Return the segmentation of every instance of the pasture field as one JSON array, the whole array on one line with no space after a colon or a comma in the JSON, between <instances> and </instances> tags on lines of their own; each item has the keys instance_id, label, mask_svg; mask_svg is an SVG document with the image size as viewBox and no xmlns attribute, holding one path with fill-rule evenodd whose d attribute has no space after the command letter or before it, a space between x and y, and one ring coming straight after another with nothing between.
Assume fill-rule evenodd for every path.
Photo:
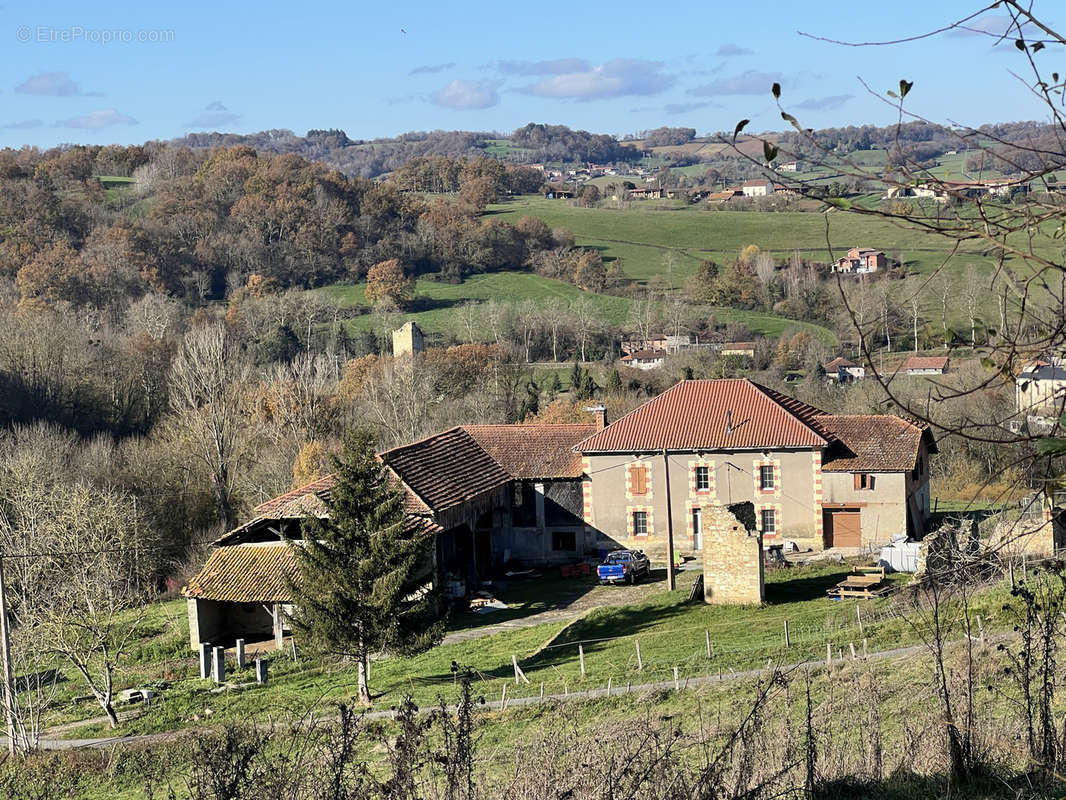
<instances>
[{"instance_id":1,"label":"pasture field","mask_svg":"<svg viewBox=\"0 0 1066 800\"><path fill-rule=\"evenodd\" d=\"M624 325L634 301L628 298L585 292L571 284L526 272L498 272L470 276L460 284L451 284L423 279L416 281L416 307L404 317L414 321L428 334L453 334L462 339L465 335L455 314L456 307L466 302L483 303L490 301L513 302L530 299L540 304L557 298L569 306L580 300L588 303L591 311L600 321L614 325ZM728 308L707 307L716 321L724 323L744 323L754 332L774 339L787 330L805 330L828 345L835 345L838 339L832 331L819 325L791 320L770 313ZM318 290L343 306L369 307L365 295L365 282L330 286ZM354 330L364 330L373 326L373 316L363 314L349 321ZM486 341L491 338L491 332L482 329L479 336Z\"/></svg>"},{"instance_id":2,"label":"pasture field","mask_svg":"<svg viewBox=\"0 0 1066 800\"><path fill-rule=\"evenodd\" d=\"M494 590L509 608L491 615L461 614L451 619L450 628L458 637L414 657L385 657L374 661L370 682L377 708L390 708L408 693L422 706L454 693L453 661L472 669L476 693L489 699L499 699L506 684L509 698L539 694L541 682L547 695L614 685L671 680L676 666L681 679L766 666L767 662L790 663L825 658L826 644L849 653L851 644L877 651L918 643L916 631L900 615L901 601L891 596L873 601L833 601L825 592L850 572L847 564L824 564L767 571L767 602L762 606L716 606L684 602L697 571L681 571L676 592L665 591L665 569L653 570L650 581L628 596L612 597L632 590L620 587L597 587L593 578L562 579L550 573L536 580L506 582ZM184 601L170 601L154 606L142 638L132 647L129 667L120 674L120 687L149 685L161 690L160 700L122 724L124 734L141 734L248 719L264 711L327 709L331 703L349 701L355 690L354 665L305 653L294 662L288 652L269 651L271 683L265 687L247 686L252 670L236 671L230 661L231 680L246 688L219 694L211 692L212 683L198 679L194 654L188 650ZM78 738L108 734L104 725L94 720L100 711L91 700L77 699L81 685L72 674L61 690L64 701L48 723L82 721L89 723L69 728L66 735ZM1008 620L1000 611L1008 590L997 584L973 595L970 613L981 613L987 630L1001 629ZM571 603L580 604L579 616L568 616L528 618L568 607ZM519 662L530 683L515 686L512 656ZM782 631L787 618L791 640L786 648ZM582 675L578 642L583 644L585 671ZM711 656L706 651L706 638L711 640Z\"/></svg>"}]
</instances>

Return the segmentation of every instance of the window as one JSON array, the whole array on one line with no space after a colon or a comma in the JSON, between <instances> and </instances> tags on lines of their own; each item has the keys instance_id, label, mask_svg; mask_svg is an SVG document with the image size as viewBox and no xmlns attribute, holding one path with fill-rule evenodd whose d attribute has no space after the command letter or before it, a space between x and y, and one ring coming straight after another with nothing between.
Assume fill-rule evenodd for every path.
<instances>
[{"instance_id":1,"label":"window","mask_svg":"<svg viewBox=\"0 0 1066 800\"><path fill-rule=\"evenodd\" d=\"M636 511L632 513L633 531L633 536L648 536L648 515L646 511Z\"/></svg>"},{"instance_id":2,"label":"window","mask_svg":"<svg viewBox=\"0 0 1066 800\"><path fill-rule=\"evenodd\" d=\"M873 490L875 485L875 476L867 473L854 473L854 486L855 490Z\"/></svg>"},{"instance_id":3,"label":"window","mask_svg":"<svg viewBox=\"0 0 1066 800\"><path fill-rule=\"evenodd\" d=\"M773 465L762 465L759 469L759 483L761 491L773 491L775 488L775 470Z\"/></svg>"},{"instance_id":4,"label":"window","mask_svg":"<svg viewBox=\"0 0 1066 800\"><path fill-rule=\"evenodd\" d=\"M695 490L699 492L709 491L710 487L710 468L707 466L695 466Z\"/></svg>"},{"instance_id":5,"label":"window","mask_svg":"<svg viewBox=\"0 0 1066 800\"><path fill-rule=\"evenodd\" d=\"M776 511L773 509L765 509L761 511L761 530L764 535L774 535L776 532Z\"/></svg>"},{"instance_id":6,"label":"window","mask_svg":"<svg viewBox=\"0 0 1066 800\"><path fill-rule=\"evenodd\" d=\"M647 467L643 465L635 465L630 467L629 471L630 479L630 493L635 496L647 494Z\"/></svg>"},{"instance_id":7,"label":"window","mask_svg":"<svg viewBox=\"0 0 1066 800\"><path fill-rule=\"evenodd\" d=\"M576 550L576 533L573 531L553 531L552 536L552 549L555 551L571 551Z\"/></svg>"}]
</instances>

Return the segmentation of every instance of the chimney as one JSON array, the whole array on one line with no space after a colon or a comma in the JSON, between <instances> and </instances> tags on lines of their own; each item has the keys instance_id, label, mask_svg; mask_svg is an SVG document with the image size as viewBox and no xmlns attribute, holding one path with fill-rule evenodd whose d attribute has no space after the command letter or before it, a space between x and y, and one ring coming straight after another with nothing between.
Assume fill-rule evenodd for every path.
<instances>
[{"instance_id":1,"label":"chimney","mask_svg":"<svg viewBox=\"0 0 1066 800\"><path fill-rule=\"evenodd\" d=\"M585 411L594 413L598 430L604 430L607 426L607 409L602 403L591 407L585 407Z\"/></svg>"}]
</instances>

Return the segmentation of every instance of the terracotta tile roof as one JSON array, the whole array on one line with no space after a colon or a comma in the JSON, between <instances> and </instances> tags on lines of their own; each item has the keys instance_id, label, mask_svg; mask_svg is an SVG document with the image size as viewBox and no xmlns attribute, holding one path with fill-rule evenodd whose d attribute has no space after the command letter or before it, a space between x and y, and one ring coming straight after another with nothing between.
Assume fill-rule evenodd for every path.
<instances>
[{"instance_id":1,"label":"terracotta tile roof","mask_svg":"<svg viewBox=\"0 0 1066 800\"><path fill-rule=\"evenodd\" d=\"M839 357L829 362L824 365L824 369L829 372L839 371L840 368L851 367L857 366L855 363L844 357Z\"/></svg>"},{"instance_id":2,"label":"terracotta tile roof","mask_svg":"<svg viewBox=\"0 0 1066 800\"><path fill-rule=\"evenodd\" d=\"M576 448L581 452L645 452L662 450L718 450L757 449L781 447L823 448L831 438L819 432L814 422L826 413L746 379L683 381L584 441Z\"/></svg>"},{"instance_id":3,"label":"terracotta tile roof","mask_svg":"<svg viewBox=\"0 0 1066 800\"><path fill-rule=\"evenodd\" d=\"M572 449L580 442L597 432L598 426L594 424L532 424L528 425L468 425L463 427L487 453L515 479L558 478L579 478L583 473L581 457Z\"/></svg>"},{"instance_id":4,"label":"terracotta tile roof","mask_svg":"<svg viewBox=\"0 0 1066 800\"><path fill-rule=\"evenodd\" d=\"M424 503L435 511L441 511L471 499L485 492L505 485L510 479L508 472L481 448L472 436L459 426L414 443L395 448L378 455L381 459Z\"/></svg>"},{"instance_id":5,"label":"terracotta tile roof","mask_svg":"<svg viewBox=\"0 0 1066 800\"><path fill-rule=\"evenodd\" d=\"M724 351L729 350L750 350L754 351L756 344L754 341L740 341L738 342L723 342L721 349Z\"/></svg>"},{"instance_id":6,"label":"terracotta tile roof","mask_svg":"<svg viewBox=\"0 0 1066 800\"><path fill-rule=\"evenodd\" d=\"M949 357L930 357L912 356L903 364L903 369L908 370L917 369L921 370L930 369L946 370L949 361Z\"/></svg>"},{"instance_id":7,"label":"terracotta tile roof","mask_svg":"<svg viewBox=\"0 0 1066 800\"><path fill-rule=\"evenodd\" d=\"M665 360L666 354L664 351L648 350L639 350L626 355L621 359L622 361L641 360Z\"/></svg>"},{"instance_id":8,"label":"terracotta tile roof","mask_svg":"<svg viewBox=\"0 0 1066 800\"><path fill-rule=\"evenodd\" d=\"M827 451L823 466L823 472L903 472L914 469L923 435L926 439L931 453L937 450L927 427L893 415L828 415L819 420L820 425L836 439Z\"/></svg>"},{"instance_id":9,"label":"terracotta tile roof","mask_svg":"<svg viewBox=\"0 0 1066 800\"><path fill-rule=\"evenodd\" d=\"M212 553L203 568L182 590L183 596L208 600L244 603L290 602L291 598L286 585L286 577L293 578L297 575L296 557L292 549L287 543L266 545L244 545L219 548Z\"/></svg>"},{"instance_id":10,"label":"terracotta tile roof","mask_svg":"<svg viewBox=\"0 0 1066 800\"><path fill-rule=\"evenodd\" d=\"M252 510L256 515L268 518L281 518L302 517L312 508L317 507L315 499L320 506L322 500L328 500L330 489L333 485L334 479L332 475L328 475L259 504Z\"/></svg>"}]
</instances>

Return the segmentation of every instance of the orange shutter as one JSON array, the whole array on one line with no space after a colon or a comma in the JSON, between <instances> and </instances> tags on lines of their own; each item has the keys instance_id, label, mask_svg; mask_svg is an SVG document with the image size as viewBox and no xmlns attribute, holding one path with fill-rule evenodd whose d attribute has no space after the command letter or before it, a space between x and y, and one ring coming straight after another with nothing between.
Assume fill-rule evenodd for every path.
<instances>
[{"instance_id":1,"label":"orange shutter","mask_svg":"<svg viewBox=\"0 0 1066 800\"><path fill-rule=\"evenodd\" d=\"M631 467L631 493L634 495L645 495L647 492L647 482L646 467L641 465Z\"/></svg>"}]
</instances>

